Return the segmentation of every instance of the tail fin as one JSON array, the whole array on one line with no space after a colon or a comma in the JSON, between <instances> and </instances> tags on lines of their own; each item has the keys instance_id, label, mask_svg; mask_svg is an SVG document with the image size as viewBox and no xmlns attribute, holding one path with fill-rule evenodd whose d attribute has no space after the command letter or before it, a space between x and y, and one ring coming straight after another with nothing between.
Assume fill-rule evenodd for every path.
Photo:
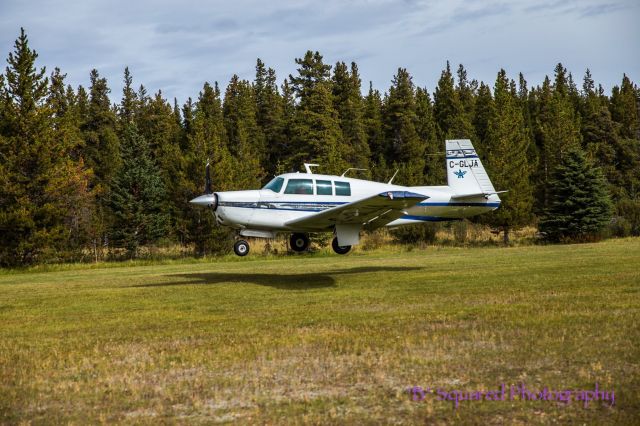
<instances>
[{"instance_id":1,"label":"tail fin","mask_svg":"<svg viewBox=\"0 0 640 426\"><path fill-rule=\"evenodd\" d=\"M476 196L497 194L470 140L466 139L460 139L458 140L446 140L446 163L448 183L449 187L453 189L458 196Z\"/></svg>"}]
</instances>

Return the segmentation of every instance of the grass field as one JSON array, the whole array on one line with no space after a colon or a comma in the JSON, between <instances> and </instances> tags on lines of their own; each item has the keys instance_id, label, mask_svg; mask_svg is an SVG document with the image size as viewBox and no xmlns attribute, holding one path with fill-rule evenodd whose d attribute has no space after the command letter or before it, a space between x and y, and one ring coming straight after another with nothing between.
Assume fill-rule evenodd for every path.
<instances>
[{"instance_id":1,"label":"grass field","mask_svg":"<svg viewBox=\"0 0 640 426\"><path fill-rule=\"evenodd\" d=\"M310 255L203 262L95 268L75 266L56 271L0 272L0 423L201 423L224 422L253 423L344 423L593 424L639 424L640 416L640 239L623 239L595 244L504 248L431 248L409 251L382 251L344 256ZM441 401L436 388L452 393L499 389L503 382L507 388L524 384L529 390L593 390L595 384L615 394L615 404L593 400L586 408L573 392L570 402L513 399L460 401ZM431 388L422 401L413 401L407 387Z\"/></svg>"}]
</instances>

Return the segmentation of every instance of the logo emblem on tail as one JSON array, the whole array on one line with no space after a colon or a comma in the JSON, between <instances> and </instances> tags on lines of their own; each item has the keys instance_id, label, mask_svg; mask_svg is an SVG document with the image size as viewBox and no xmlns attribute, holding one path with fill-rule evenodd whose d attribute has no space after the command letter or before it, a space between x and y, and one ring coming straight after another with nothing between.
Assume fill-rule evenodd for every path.
<instances>
[{"instance_id":1,"label":"logo emblem on tail","mask_svg":"<svg viewBox=\"0 0 640 426\"><path fill-rule=\"evenodd\" d=\"M461 169L458 171L453 173L459 178L464 178L464 175L468 172L466 171L462 171Z\"/></svg>"}]
</instances>

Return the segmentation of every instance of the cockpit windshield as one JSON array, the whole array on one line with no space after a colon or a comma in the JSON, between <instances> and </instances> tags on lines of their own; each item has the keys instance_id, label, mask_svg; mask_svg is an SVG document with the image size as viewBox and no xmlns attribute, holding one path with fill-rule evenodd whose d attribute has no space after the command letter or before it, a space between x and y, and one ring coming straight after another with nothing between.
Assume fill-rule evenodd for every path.
<instances>
[{"instance_id":1,"label":"cockpit windshield","mask_svg":"<svg viewBox=\"0 0 640 426\"><path fill-rule=\"evenodd\" d=\"M261 189L266 189L271 190L276 193L279 193L281 190L284 182L284 178L280 177L276 177L267 184Z\"/></svg>"}]
</instances>

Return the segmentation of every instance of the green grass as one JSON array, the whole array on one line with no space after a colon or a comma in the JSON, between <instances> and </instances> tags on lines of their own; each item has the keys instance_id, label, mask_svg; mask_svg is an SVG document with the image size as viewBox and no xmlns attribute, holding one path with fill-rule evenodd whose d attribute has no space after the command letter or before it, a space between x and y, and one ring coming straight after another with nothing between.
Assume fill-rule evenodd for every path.
<instances>
[{"instance_id":1,"label":"green grass","mask_svg":"<svg viewBox=\"0 0 640 426\"><path fill-rule=\"evenodd\" d=\"M100 268L72 267L56 271L25 271L0 274L0 423L159 423L207 423L228 421L242 423L425 423L516 424L520 423L631 424L640 422L640 239L624 239L595 244L509 248L448 248L333 256L251 257L237 261L178 263ZM615 393L615 406L593 401L586 409L577 401L568 404L546 401L464 401L457 407L430 394L423 402L412 402L405 389L413 385L464 391L484 390L523 383L532 390L592 389L595 383Z\"/></svg>"}]
</instances>

